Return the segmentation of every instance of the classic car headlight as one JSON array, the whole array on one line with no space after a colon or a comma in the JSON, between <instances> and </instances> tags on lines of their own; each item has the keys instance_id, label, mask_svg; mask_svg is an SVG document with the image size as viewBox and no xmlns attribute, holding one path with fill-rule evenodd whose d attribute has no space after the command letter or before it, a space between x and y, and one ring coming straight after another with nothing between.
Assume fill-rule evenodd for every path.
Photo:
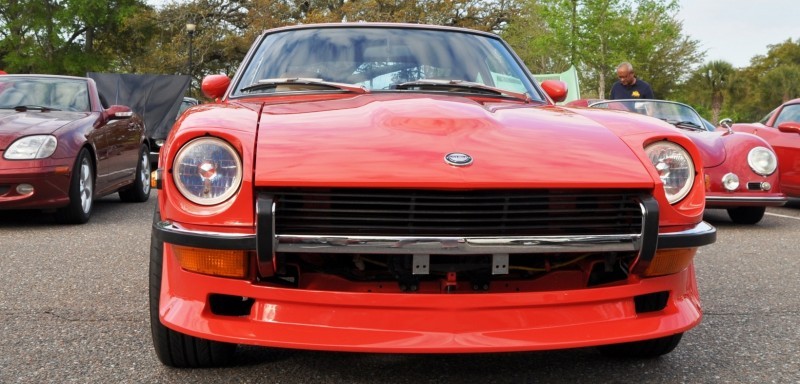
<instances>
[{"instance_id":1,"label":"classic car headlight","mask_svg":"<svg viewBox=\"0 0 800 384\"><path fill-rule=\"evenodd\" d=\"M199 205L215 205L227 200L237 192L242 182L242 163L238 153L231 145L221 139L210 137L202 137L190 141L179 150L173 164L173 179L180 193L189 200Z\"/></svg>"},{"instance_id":2,"label":"classic car headlight","mask_svg":"<svg viewBox=\"0 0 800 384\"><path fill-rule=\"evenodd\" d=\"M57 139L51 135L34 135L21 138L12 143L4 153L3 158L10 160L26 160L47 158L55 152L57 145Z\"/></svg>"},{"instance_id":3,"label":"classic car headlight","mask_svg":"<svg viewBox=\"0 0 800 384\"><path fill-rule=\"evenodd\" d=\"M755 147L750 150L747 157L750 168L759 175L766 176L771 175L777 168L777 159L774 153L766 147Z\"/></svg>"},{"instance_id":4,"label":"classic car headlight","mask_svg":"<svg viewBox=\"0 0 800 384\"><path fill-rule=\"evenodd\" d=\"M662 141L651 144L645 148L646 153L658 172L664 186L666 196L670 204L676 203L685 197L691 189L694 181L695 175L694 164L688 152L679 145L666 141Z\"/></svg>"}]
</instances>

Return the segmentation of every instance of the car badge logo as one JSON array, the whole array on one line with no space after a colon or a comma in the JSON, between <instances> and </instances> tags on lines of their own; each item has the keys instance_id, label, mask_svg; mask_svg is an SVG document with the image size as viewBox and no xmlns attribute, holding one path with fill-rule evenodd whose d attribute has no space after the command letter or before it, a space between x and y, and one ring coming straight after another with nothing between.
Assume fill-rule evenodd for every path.
<instances>
[{"instance_id":1,"label":"car badge logo","mask_svg":"<svg viewBox=\"0 0 800 384\"><path fill-rule=\"evenodd\" d=\"M469 155L464 153L454 152L453 153L449 153L444 157L445 163L455 166L465 166L469 165L473 162L473 158Z\"/></svg>"}]
</instances>

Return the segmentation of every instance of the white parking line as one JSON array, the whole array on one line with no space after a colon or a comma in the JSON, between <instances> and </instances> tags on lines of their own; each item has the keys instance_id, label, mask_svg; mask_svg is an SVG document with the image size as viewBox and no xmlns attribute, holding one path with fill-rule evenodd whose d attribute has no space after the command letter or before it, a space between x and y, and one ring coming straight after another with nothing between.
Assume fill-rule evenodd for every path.
<instances>
[{"instance_id":1,"label":"white parking line","mask_svg":"<svg viewBox=\"0 0 800 384\"><path fill-rule=\"evenodd\" d=\"M770 213L765 213L765 215L767 215L784 218L792 219L796 220L800 220L800 217L789 216L785 215Z\"/></svg>"}]
</instances>

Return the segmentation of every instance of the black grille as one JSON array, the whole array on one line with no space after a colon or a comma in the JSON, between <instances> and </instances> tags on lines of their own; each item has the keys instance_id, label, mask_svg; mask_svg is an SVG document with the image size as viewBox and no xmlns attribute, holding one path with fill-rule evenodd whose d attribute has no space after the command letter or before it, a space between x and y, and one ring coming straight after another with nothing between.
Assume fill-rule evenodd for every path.
<instances>
[{"instance_id":1,"label":"black grille","mask_svg":"<svg viewBox=\"0 0 800 384\"><path fill-rule=\"evenodd\" d=\"M308 235L443 236L514 236L627 234L641 232L642 210L638 202L641 191L571 190L475 190L467 191L355 189L293 189L261 192L273 197L276 202L275 221L277 234Z\"/></svg>"}]
</instances>

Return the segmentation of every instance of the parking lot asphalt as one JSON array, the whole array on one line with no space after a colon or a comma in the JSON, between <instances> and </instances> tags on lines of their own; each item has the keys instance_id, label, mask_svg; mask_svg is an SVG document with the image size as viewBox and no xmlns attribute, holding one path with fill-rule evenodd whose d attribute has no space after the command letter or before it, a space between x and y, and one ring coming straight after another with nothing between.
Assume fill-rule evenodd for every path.
<instances>
[{"instance_id":1,"label":"parking lot asphalt","mask_svg":"<svg viewBox=\"0 0 800 384\"><path fill-rule=\"evenodd\" d=\"M147 276L150 227L156 196L141 204L122 204L115 195L98 200L90 223L78 226L59 226L49 216L34 212L0 211L0 329L0 383L483 383L800 383L800 201L793 200L788 207L770 208L762 222L754 226L733 225L722 210L709 210L704 218L718 229L717 243L700 249L695 264L705 317L700 325L686 334L676 351L654 360L622 360L605 357L591 348L542 352L485 354L413 355L341 353L239 347L239 365L221 369L182 370L163 367L156 358L151 344L147 302Z\"/></svg>"}]
</instances>

